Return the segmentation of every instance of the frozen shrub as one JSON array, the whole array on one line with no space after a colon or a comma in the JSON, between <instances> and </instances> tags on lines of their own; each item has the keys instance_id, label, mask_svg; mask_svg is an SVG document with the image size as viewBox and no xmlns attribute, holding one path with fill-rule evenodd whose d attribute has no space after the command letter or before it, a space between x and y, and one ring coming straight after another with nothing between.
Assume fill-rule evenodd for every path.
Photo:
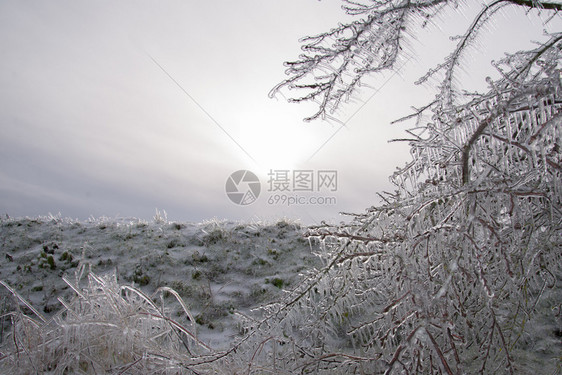
<instances>
[{"instance_id":1,"label":"frozen shrub","mask_svg":"<svg viewBox=\"0 0 562 375\"><path fill-rule=\"evenodd\" d=\"M436 99L409 117L417 120L414 128L408 131L413 160L391 177L397 191L381 195L383 203L355 216L352 223L340 226L321 226L310 230L309 237L319 241L325 266L311 271L282 301L263 307L263 319L247 321L251 331L258 332L246 349L250 373L261 373L264 367L273 373L481 374L529 372L528 362L540 363L544 374L560 371L559 346L532 347L540 335L538 322L545 319L556 325L562 270L562 89L561 77L562 33L555 33L534 49L510 54L495 64L502 77L489 81L489 92L465 94L455 89L455 70L477 34L502 6L562 10L562 4L539 1L498 1L483 7L450 56L420 81L442 74ZM318 112L306 120L328 117L359 85L364 75L393 66L401 49L402 35L412 17L432 18L453 2L441 0L413 2L373 1L346 1L345 8L350 15L361 15L365 18L340 26L326 33L303 39L305 53L296 61L287 63L289 78L276 87L310 90L292 101L315 100L321 104Z\"/></svg>"},{"instance_id":2,"label":"frozen shrub","mask_svg":"<svg viewBox=\"0 0 562 375\"><path fill-rule=\"evenodd\" d=\"M27 310L31 310L33 315L17 310L9 314L11 325L9 333L3 338L0 361L0 372L14 374L47 373L61 374L66 373L98 374L102 373L193 374L195 370L222 373L210 365L217 354L197 338L195 321L175 291L169 288L160 288L157 293L167 293L176 297L190 323L184 326L168 317L164 305L158 306L138 289L118 285L114 274L99 276L89 273L87 286L81 289L76 282L65 281L77 293L73 300L67 301L59 300L65 308L52 319L48 321L9 286L3 283L19 301L25 304Z\"/></svg>"}]
</instances>

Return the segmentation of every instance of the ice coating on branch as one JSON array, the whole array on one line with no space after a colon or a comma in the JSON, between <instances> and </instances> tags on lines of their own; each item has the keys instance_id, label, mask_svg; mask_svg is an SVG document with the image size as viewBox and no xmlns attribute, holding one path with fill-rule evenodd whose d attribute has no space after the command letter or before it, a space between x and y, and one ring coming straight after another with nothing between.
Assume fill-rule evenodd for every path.
<instances>
[{"instance_id":1,"label":"ice coating on branch","mask_svg":"<svg viewBox=\"0 0 562 375\"><path fill-rule=\"evenodd\" d=\"M303 361L286 353L294 363L284 362L285 368L312 370L317 373L490 373L501 367L508 373L528 372L537 321L555 318L562 261L562 128L561 68L562 33L549 34L549 39L531 50L509 54L494 64L501 74L499 80L488 79L488 92L464 94L454 88L455 70L467 48L501 7L516 4L510 1L497 1L483 7L468 31L457 39L457 47L446 61L423 78L442 74L435 100L408 118L417 119L415 127L409 130L412 160L391 177L397 189L393 194L380 195L385 203L370 208L348 225L316 228L309 235L327 244L321 254L325 267L312 273L296 294L289 293L284 304L279 305L281 331L294 346L302 349ZM394 14L406 3L381 1L353 3L349 11L364 17L361 25L387 11ZM333 110L331 99L339 87L327 81L314 95L320 102L320 110L314 117ZM535 360L544 364L544 371L556 371L554 348L549 357ZM304 68L279 87L305 78L315 64ZM313 39L315 43L337 37L343 26L333 31ZM516 5L550 7L555 5L522 1ZM447 2L417 2L412 7L442 5ZM323 59L329 51L317 49L316 59Z\"/></svg>"}]
</instances>

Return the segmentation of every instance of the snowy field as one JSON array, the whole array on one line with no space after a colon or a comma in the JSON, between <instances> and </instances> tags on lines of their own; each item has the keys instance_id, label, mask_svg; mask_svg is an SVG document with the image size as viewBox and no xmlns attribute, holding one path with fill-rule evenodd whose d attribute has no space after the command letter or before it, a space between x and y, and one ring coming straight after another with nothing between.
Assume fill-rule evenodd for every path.
<instances>
[{"instance_id":1,"label":"snowy field","mask_svg":"<svg viewBox=\"0 0 562 375\"><path fill-rule=\"evenodd\" d=\"M71 298L74 293L62 278L66 275L72 280L80 262L85 263L97 275L107 274L115 270L120 284L135 285L149 296L160 287L170 287L181 296L196 321L200 339L215 349L226 348L239 332L234 312L246 314L253 308L275 299L286 288L294 284L300 271L318 262L299 224L283 221L271 224L241 224L215 221L198 224L168 222L157 217L152 223L135 219L99 219L83 222L51 217L18 219L2 219L0 232L2 248L0 278L48 319L63 307L57 298ZM15 309L14 300L6 288L1 288L0 295L2 299L1 308L4 313ZM174 316L180 320L188 318L178 310Z\"/></svg>"},{"instance_id":2,"label":"snowy field","mask_svg":"<svg viewBox=\"0 0 562 375\"><path fill-rule=\"evenodd\" d=\"M78 221L54 217L26 218L13 219L5 217L0 220L0 241L2 248L0 275L0 309L2 313L0 332L0 359L6 360L4 349L12 338L13 311L21 311L32 327L39 326L42 319L46 326L64 310L63 303L72 306L70 310L79 311L80 307L70 304L79 292L87 294L88 274L96 275L94 283L116 275L116 285L135 287L154 301L154 306L162 307L162 315L171 319L180 327L188 327L197 334L196 340L214 353L225 353L246 334L244 320L257 315L255 308L276 300L287 290L297 285L301 274L312 267L320 266L320 260L314 253L319 247L304 237L306 229L297 223L283 220L273 223L242 224L231 222L211 221L199 224L170 222L158 215L151 221L106 218ZM517 351L516 361L535 374L558 374L561 366L552 362L553 358L562 358L560 339L561 333L559 314L547 310L533 327L534 337L527 337L529 350ZM112 354L125 357L111 358L112 363L131 361L130 365L115 368L116 373L135 373L134 366L138 362L127 358L121 348ZM81 373L96 373L95 365L80 359ZM176 292L186 304L183 308L171 290ZM149 330L161 329L164 335L167 331L158 325L150 325ZM121 346L118 333L113 344ZM93 314L84 319L96 319L95 308ZM127 324L116 325L120 331ZM121 333L126 340L128 334L126 330ZM108 288L103 298L112 293ZM222 373L230 373L223 367ZM170 350L163 346L164 353Z\"/></svg>"}]
</instances>

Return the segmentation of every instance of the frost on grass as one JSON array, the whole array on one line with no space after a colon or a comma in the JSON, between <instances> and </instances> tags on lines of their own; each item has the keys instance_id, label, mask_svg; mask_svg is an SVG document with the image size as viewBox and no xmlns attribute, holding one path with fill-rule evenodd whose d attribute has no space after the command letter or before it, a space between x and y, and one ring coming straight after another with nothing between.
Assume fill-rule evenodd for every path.
<instances>
[{"instance_id":1,"label":"frost on grass","mask_svg":"<svg viewBox=\"0 0 562 375\"><path fill-rule=\"evenodd\" d=\"M5 341L3 357L0 366L3 373L21 374L38 373L124 373L128 371L161 374L175 374L190 373L189 368L202 356L210 353L210 349L198 339L193 318L182 301L185 315L189 317L190 324L184 326L169 317L162 305L156 305L151 298L138 289L119 285L114 274L99 276L89 272L87 286L79 287L80 278L65 281L75 292L75 297L68 301L60 299L64 309L49 321L33 308L32 314L26 314L19 309L9 314L13 329ZM4 284L28 309L32 309L13 289ZM180 297L171 290L163 288L156 293L172 293L181 301ZM81 267L76 273L83 272Z\"/></svg>"},{"instance_id":2,"label":"frost on grass","mask_svg":"<svg viewBox=\"0 0 562 375\"><path fill-rule=\"evenodd\" d=\"M1 248L7 260L0 264L0 310L0 373L9 373L19 367L21 373L55 373L66 368L66 373L192 373L235 373L233 367L217 361L245 331L236 317L249 314L251 308L276 298L282 291L280 287L294 285L299 271L308 264L314 264L314 258L298 224L284 221L272 224L262 223L249 224L214 221L198 224L169 222L161 219L148 222L132 219L94 219L84 222L52 217L0 219ZM65 353L80 353L80 359L70 363ZM46 260L50 255L55 260L52 268ZM177 355L182 357L179 364L174 362ZM100 355L91 362L88 356Z\"/></svg>"}]
</instances>

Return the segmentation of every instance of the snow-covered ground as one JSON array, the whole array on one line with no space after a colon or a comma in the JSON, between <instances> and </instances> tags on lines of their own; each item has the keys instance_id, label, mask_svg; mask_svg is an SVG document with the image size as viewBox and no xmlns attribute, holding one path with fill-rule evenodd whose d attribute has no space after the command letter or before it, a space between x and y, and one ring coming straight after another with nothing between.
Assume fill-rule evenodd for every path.
<instances>
[{"instance_id":1,"label":"snow-covered ground","mask_svg":"<svg viewBox=\"0 0 562 375\"><path fill-rule=\"evenodd\" d=\"M0 264L0 279L13 288L47 319L63 307L57 298L69 298L75 294L62 278L66 274L72 281L79 262L85 262L97 276L116 271L120 284L133 284L150 296L160 286L170 287L181 295L198 324L199 338L215 349L226 348L239 332L237 319L234 312L246 314L253 308L272 300L295 282L300 272L319 261L313 254L310 244L302 235L303 229L298 223L283 221L268 224L260 223L244 224L214 221L197 224L169 222L158 217L149 222L133 219L94 219L84 222L54 217L12 219L2 218L0 222L0 242L2 249ZM0 288L1 308L2 312L13 311L15 300L5 288ZM177 305L178 310L174 317L180 320L184 319Z\"/></svg>"},{"instance_id":2,"label":"snow-covered ground","mask_svg":"<svg viewBox=\"0 0 562 375\"><path fill-rule=\"evenodd\" d=\"M63 309L62 302L71 301L77 292L63 278L73 281L82 269L97 275L110 275L115 272L119 284L135 286L150 297L159 287L170 287L181 296L196 323L191 322L171 293L155 294L162 297L158 304L168 309L164 315L172 317L175 322L196 328L198 340L214 350L226 350L244 335L240 317L255 316L253 309L280 297L284 290L297 285L300 274L314 266L319 266L320 259L313 252L317 249L303 235L306 229L297 223L284 220L273 223L240 223L221 221L211 221L199 224L170 222L157 215L153 221L106 218L78 221L56 217L22 218L0 218L0 243L2 250L0 261L0 292L0 348L7 343L13 323L9 312L19 309L32 318L39 314L47 321ZM560 312L545 311L534 324L532 337L526 337L522 348L513 352L518 362L531 373L557 373L561 367L551 360L560 357ZM560 299L562 291L558 288L553 298ZM82 286L87 285L87 277L81 277Z\"/></svg>"}]
</instances>

